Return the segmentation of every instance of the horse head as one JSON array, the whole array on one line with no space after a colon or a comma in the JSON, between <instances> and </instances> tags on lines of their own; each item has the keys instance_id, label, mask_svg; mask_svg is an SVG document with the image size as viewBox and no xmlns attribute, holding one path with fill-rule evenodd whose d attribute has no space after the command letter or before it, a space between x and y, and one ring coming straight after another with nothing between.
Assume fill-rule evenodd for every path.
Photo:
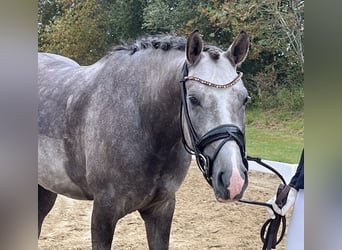
<instances>
[{"instance_id":1,"label":"horse head","mask_svg":"<svg viewBox=\"0 0 342 250\"><path fill-rule=\"evenodd\" d=\"M241 198L248 184L247 172L248 168L245 150L245 106L248 99L248 93L241 79L242 73L237 71L237 67L245 60L249 47L249 39L247 33L242 30L226 52L212 46L205 46L197 29L187 38L186 51L186 61L183 67L181 84L182 96L182 124L183 138L186 149L196 156L197 163L207 181L213 188L217 200L221 202L237 200Z\"/></svg>"}]
</instances>

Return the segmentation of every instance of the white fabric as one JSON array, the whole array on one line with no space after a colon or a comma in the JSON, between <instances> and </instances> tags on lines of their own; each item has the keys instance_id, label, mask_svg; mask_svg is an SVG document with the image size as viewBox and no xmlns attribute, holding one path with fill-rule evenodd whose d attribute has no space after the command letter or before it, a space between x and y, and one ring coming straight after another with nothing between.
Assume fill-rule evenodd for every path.
<instances>
[{"instance_id":1,"label":"white fabric","mask_svg":"<svg viewBox=\"0 0 342 250\"><path fill-rule=\"evenodd\" d=\"M304 189L300 189L298 192L294 206L291 219L288 228L286 247L286 250L304 250Z\"/></svg>"},{"instance_id":2,"label":"white fabric","mask_svg":"<svg viewBox=\"0 0 342 250\"><path fill-rule=\"evenodd\" d=\"M275 215L272 209L268 207L266 207L267 215L267 217L271 219L275 219ZM273 206L272 204L275 203L276 197L276 195L274 196L266 202L270 204Z\"/></svg>"},{"instance_id":3,"label":"white fabric","mask_svg":"<svg viewBox=\"0 0 342 250\"><path fill-rule=\"evenodd\" d=\"M271 199L267 201L267 203L272 204L273 210L274 208L275 213L279 214L282 216L286 215L286 214L294 204L296 200L297 194L297 190L291 187L287 197L287 200L283 208L279 208L276 204L275 202L276 200L276 195L274 195ZM267 207L268 217L272 219L275 219L275 215L272 209Z\"/></svg>"},{"instance_id":4,"label":"white fabric","mask_svg":"<svg viewBox=\"0 0 342 250\"><path fill-rule=\"evenodd\" d=\"M272 206L274 210L276 213L282 215L280 216L284 216L294 204L296 200L297 195L297 191L296 189L291 187L287 197L287 200L285 204L282 208L279 208L275 202L272 203Z\"/></svg>"}]
</instances>

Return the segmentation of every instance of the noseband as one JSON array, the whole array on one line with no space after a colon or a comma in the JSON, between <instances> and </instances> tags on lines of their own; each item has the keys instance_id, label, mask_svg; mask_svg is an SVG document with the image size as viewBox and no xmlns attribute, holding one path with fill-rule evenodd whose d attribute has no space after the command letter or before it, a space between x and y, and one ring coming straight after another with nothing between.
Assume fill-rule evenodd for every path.
<instances>
[{"instance_id":1,"label":"noseband","mask_svg":"<svg viewBox=\"0 0 342 250\"><path fill-rule=\"evenodd\" d=\"M242 72L238 72L238 76L232 81L224 85L220 85L192 76L188 76L188 67L186 63L183 64L182 75L180 82L181 94L181 105L180 120L183 144L187 152L195 156L199 168L207 182L212 186L212 174L213 164L219 152L226 142L234 140L239 147L242 159L245 167L248 171L248 163L245 151L245 137L241 130L237 126L230 124L223 124L211 130L201 137L199 137L194 128L191 121L188 108L187 101L186 80L193 80L210 87L220 88L229 88L238 82L242 76ZM192 147L186 142L182 124L183 114L183 110L191 141ZM204 153L206 147L214 142L222 140L211 156Z\"/></svg>"}]
</instances>

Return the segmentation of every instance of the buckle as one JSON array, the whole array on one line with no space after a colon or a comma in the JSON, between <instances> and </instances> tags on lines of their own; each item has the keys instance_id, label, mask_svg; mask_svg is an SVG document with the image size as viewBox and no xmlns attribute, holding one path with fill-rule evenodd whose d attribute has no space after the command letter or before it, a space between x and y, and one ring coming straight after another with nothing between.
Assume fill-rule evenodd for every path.
<instances>
[{"instance_id":1,"label":"buckle","mask_svg":"<svg viewBox=\"0 0 342 250\"><path fill-rule=\"evenodd\" d=\"M202 154L198 154L196 158L197 164L202 173L206 176L208 176L209 170L209 165L208 165L209 163L207 159L207 157L206 157Z\"/></svg>"}]
</instances>

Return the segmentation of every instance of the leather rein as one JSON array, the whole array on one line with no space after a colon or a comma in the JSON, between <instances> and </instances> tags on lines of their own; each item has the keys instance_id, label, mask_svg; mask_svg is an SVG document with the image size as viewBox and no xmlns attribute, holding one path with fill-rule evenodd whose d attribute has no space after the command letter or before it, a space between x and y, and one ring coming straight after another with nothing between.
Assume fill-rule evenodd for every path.
<instances>
[{"instance_id":1,"label":"leather rein","mask_svg":"<svg viewBox=\"0 0 342 250\"><path fill-rule=\"evenodd\" d=\"M286 217L275 213L274 209L270 203L240 199L239 202L255 205L261 206L268 207L273 211L275 215L274 219L270 218L264 223L260 231L260 236L262 243L263 241L263 246L262 250L266 250L275 249L277 245L281 242L285 234L286 228ZM256 157L247 156L247 160L255 162L271 171L275 174L281 179L282 183L278 187L275 203L281 208L284 206L287 200L287 196L290 189L290 186L286 184L286 182L282 175L272 167L261 160L260 158ZM279 238L277 238L280 226L281 224L283 229L281 229Z\"/></svg>"},{"instance_id":2,"label":"leather rein","mask_svg":"<svg viewBox=\"0 0 342 250\"><path fill-rule=\"evenodd\" d=\"M223 124L211 130L201 137L199 137L191 121L188 108L187 99L186 81L193 80L210 87L220 88L229 88L238 82L242 76L242 72L237 72L238 76L230 82L223 85L219 85L199 78L194 76L188 76L188 67L185 61L182 70L180 83L181 97L180 124L183 144L186 151L190 154L195 156L197 164L204 177L210 186L212 186L212 173L213 163L220 150L224 145L227 142L232 140L236 142L239 147L242 159L245 167L248 171L248 160L253 161L275 173L280 178L283 184L279 184L276 202L281 208L286 202L287 195L289 191L289 187L284 179L274 168L263 162L260 158L247 156L245 148L245 135L237 126L230 124ZM275 249L276 245L282 240L286 229L286 217L275 213L275 219L268 219L261 228L260 235L263 244L263 250ZM211 156L204 153L205 148L212 143L221 140L222 140ZM252 201L240 199L239 202L255 205L263 206L271 208L274 212L272 205L266 202ZM183 112L189 133L192 146L188 144L185 138L183 127ZM282 224L282 228L279 239L277 239L280 224Z\"/></svg>"}]
</instances>

